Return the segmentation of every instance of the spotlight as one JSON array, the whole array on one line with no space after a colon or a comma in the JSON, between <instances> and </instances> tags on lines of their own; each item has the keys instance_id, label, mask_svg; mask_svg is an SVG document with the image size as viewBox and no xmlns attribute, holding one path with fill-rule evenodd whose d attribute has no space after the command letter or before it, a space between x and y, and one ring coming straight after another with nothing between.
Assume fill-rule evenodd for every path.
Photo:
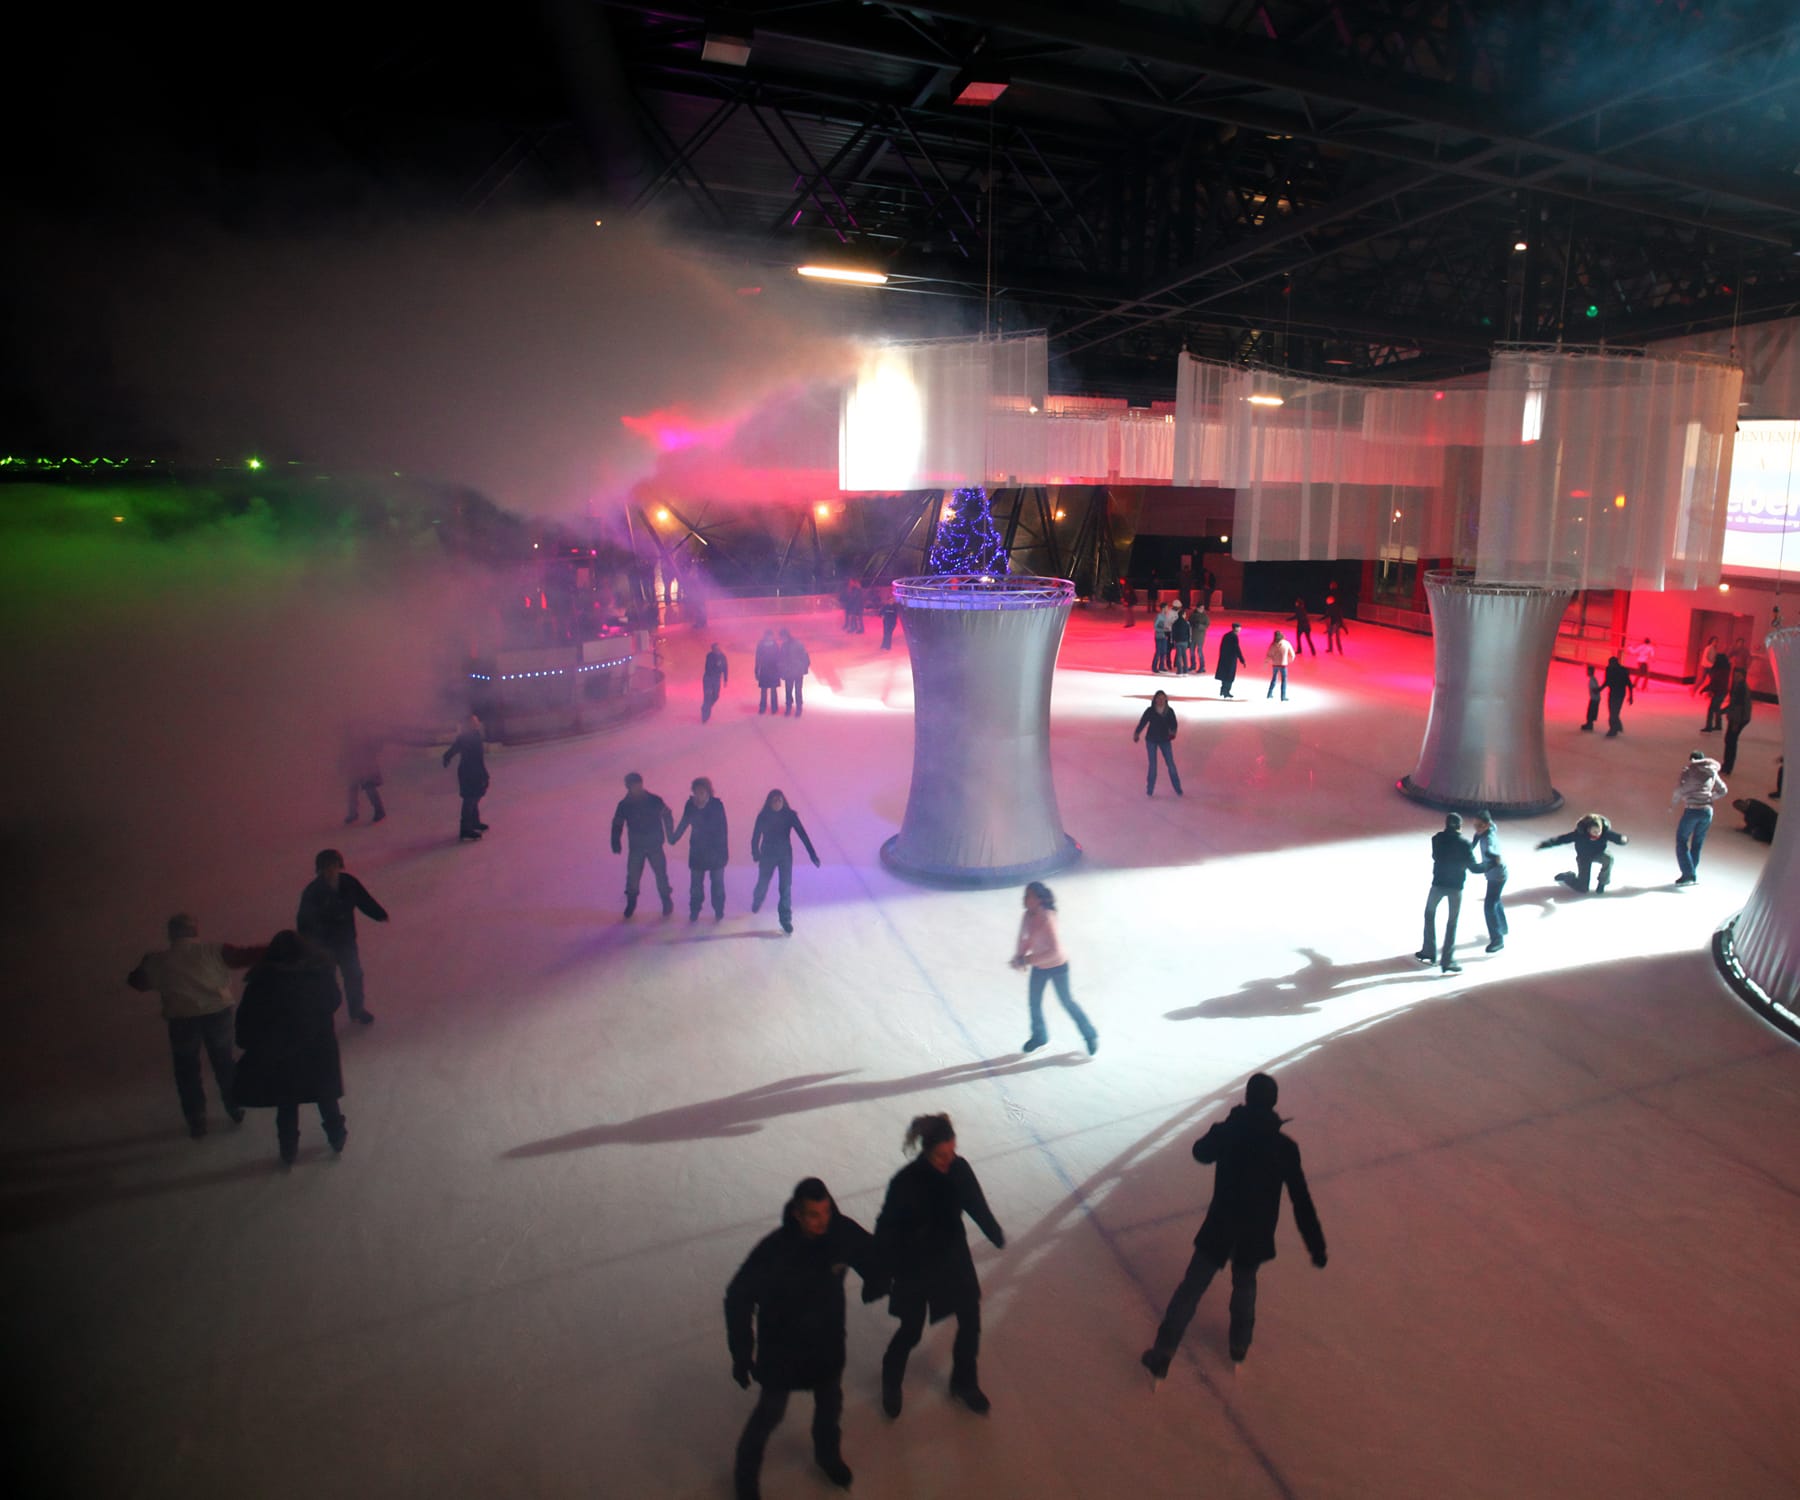
<instances>
[{"instance_id":1,"label":"spotlight","mask_svg":"<svg viewBox=\"0 0 1800 1500\"><path fill-rule=\"evenodd\" d=\"M829 517L830 513L830 506L824 502L820 502L815 505L815 513L818 518L825 519Z\"/></svg>"},{"instance_id":2,"label":"spotlight","mask_svg":"<svg viewBox=\"0 0 1800 1500\"><path fill-rule=\"evenodd\" d=\"M252 457L247 460L247 467L253 471L258 471L264 466L260 458Z\"/></svg>"},{"instance_id":3,"label":"spotlight","mask_svg":"<svg viewBox=\"0 0 1800 1500\"><path fill-rule=\"evenodd\" d=\"M1615 495L1613 503L1616 509L1622 509L1626 507L1627 502L1627 498L1625 494L1622 493Z\"/></svg>"},{"instance_id":4,"label":"spotlight","mask_svg":"<svg viewBox=\"0 0 1800 1500\"><path fill-rule=\"evenodd\" d=\"M1527 241L1522 238L1515 241L1513 248L1514 253L1521 253L1527 251L1529 247Z\"/></svg>"},{"instance_id":5,"label":"spotlight","mask_svg":"<svg viewBox=\"0 0 1800 1500\"><path fill-rule=\"evenodd\" d=\"M1285 403L1283 397L1273 394L1254 394L1247 398L1250 405L1262 407L1273 408L1282 407Z\"/></svg>"},{"instance_id":6,"label":"spotlight","mask_svg":"<svg viewBox=\"0 0 1800 1500\"><path fill-rule=\"evenodd\" d=\"M1731 587L1729 582L1721 581L1718 586L1718 591L1722 594L1729 593Z\"/></svg>"},{"instance_id":7,"label":"spotlight","mask_svg":"<svg viewBox=\"0 0 1800 1500\"><path fill-rule=\"evenodd\" d=\"M806 278L849 284L877 286L887 284L888 278L885 273L860 269L817 265L804 265L796 268L798 274Z\"/></svg>"},{"instance_id":8,"label":"spotlight","mask_svg":"<svg viewBox=\"0 0 1800 1500\"><path fill-rule=\"evenodd\" d=\"M1229 544L1230 538L1228 534L1222 534L1219 538L1220 544Z\"/></svg>"},{"instance_id":9,"label":"spotlight","mask_svg":"<svg viewBox=\"0 0 1800 1500\"><path fill-rule=\"evenodd\" d=\"M1060 508L1054 511L1053 518L1057 521L1063 521L1066 517L1066 512Z\"/></svg>"},{"instance_id":10,"label":"spotlight","mask_svg":"<svg viewBox=\"0 0 1800 1500\"><path fill-rule=\"evenodd\" d=\"M660 522L668 522L671 518L671 512L665 507L659 507L655 513L655 519Z\"/></svg>"}]
</instances>

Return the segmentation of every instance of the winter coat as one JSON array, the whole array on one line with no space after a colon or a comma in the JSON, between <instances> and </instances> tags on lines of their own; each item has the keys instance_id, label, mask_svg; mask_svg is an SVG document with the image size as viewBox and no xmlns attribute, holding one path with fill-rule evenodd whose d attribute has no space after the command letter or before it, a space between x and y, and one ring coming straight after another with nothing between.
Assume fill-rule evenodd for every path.
<instances>
[{"instance_id":1,"label":"winter coat","mask_svg":"<svg viewBox=\"0 0 1800 1500\"><path fill-rule=\"evenodd\" d=\"M1241 1103L1192 1146L1194 1159L1203 1164L1217 1163L1212 1200L1194 1243L1214 1264L1254 1267L1275 1258L1274 1234L1279 1217L1282 1188L1287 1188L1297 1229L1315 1261L1325 1256L1326 1245L1303 1172L1299 1147L1281 1132L1282 1122L1273 1110L1255 1110Z\"/></svg>"},{"instance_id":2,"label":"winter coat","mask_svg":"<svg viewBox=\"0 0 1800 1500\"><path fill-rule=\"evenodd\" d=\"M338 1048L332 1017L341 1002L334 971L317 955L304 960L287 965L264 960L250 971L236 1015L235 1036L243 1054L236 1064L232 1102L239 1107L268 1107L336 1100L344 1094Z\"/></svg>"},{"instance_id":3,"label":"winter coat","mask_svg":"<svg viewBox=\"0 0 1800 1500\"><path fill-rule=\"evenodd\" d=\"M1141 716L1133 739L1146 735L1151 744L1172 742L1177 732L1177 721L1173 708L1166 706L1160 710L1153 705L1146 708Z\"/></svg>"},{"instance_id":4,"label":"winter coat","mask_svg":"<svg viewBox=\"0 0 1800 1500\"><path fill-rule=\"evenodd\" d=\"M1507 867L1502 854L1497 829L1491 827L1476 837L1473 847L1476 856L1475 871L1485 875L1490 886L1504 882L1507 876Z\"/></svg>"},{"instance_id":5,"label":"winter coat","mask_svg":"<svg viewBox=\"0 0 1800 1500\"><path fill-rule=\"evenodd\" d=\"M752 860L761 863L775 863L792 858L791 836L797 834L812 861L818 865L819 859L801 820L791 807L785 805L779 810L765 809L758 814L753 827L750 852Z\"/></svg>"},{"instance_id":6,"label":"winter coat","mask_svg":"<svg viewBox=\"0 0 1800 1500\"><path fill-rule=\"evenodd\" d=\"M1671 798L1671 806L1679 805L1690 809L1709 808L1728 794L1728 787L1719 774L1721 768L1718 761L1707 758L1697 761L1690 760L1683 770Z\"/></svg>"},{"instance_id":7,"label":"winter coat","mask_svg":"<svg viewBox=\"0 0 1800 1500\"><path fill-rule=\"evenodd\" d=\"M728 834L726 813L721 799L710 797L704 807L697 807L691 796L685 805L683 814L670 837L670 843L679 841L683 833L691 828L694 836L689 841L689 867L700 869L720 868L728 863Z\"/></svg>"},{"instance_id":8,"label":"winter coat","mask_svg":"<svg viewBox=\"0 0 1800 1500\"><path fill-rule=\"evenodd\" d=\"M1239 665L1246 663L1247 659L1242 651L1237 630L1233 628L1225 633L1220 640L1214 674L1215 678L1221 681L1230 681L1234 679Z\"/></svg>"},{"instance_id":9,"label":"winter coat","mask_svg":"<svg viewBox=\"0 0 1800 1500\"><path fill-rule=\"evenodd\" d=\"M659 848L674 836L672 811L660 796L646 792L636 798L628 794L617 804L611 827L611 848L615 854L621 852L621 835L628 831L630 848L634 850L651 850Z\"/></svg>"},{"instance_id":10,"label":"winter coat","mask_svg":"<svg viewBox=\"0 0 1800 1500\"><path fill-rule=\"evenodd\" d=\"M1603 818L1599 834L1590 836L1580 824L1567 833L1541 841L1537 847L1541 850L1562 845L1573 845L1578 859L1588 861L1601 859L1605 855L1607 844L1625 845L1629 840L1614 830Z\"/></svg>"},{"instance_id":11,"label":"winter coat","mask_svg":"<svg viewBox=\"0 0 1800 1500\"><path fill-rule=\"evenodd\" d=\"M810 657L805 646L797 639L791 638L780 646L779 657L779 675L783 681L796 681L806 676L810 668Z\"/></svg>"},{"instance_id":12,"label":"winter coat","mask_svg":"<svg viewBox=\"0 0 1800 1500\"><path fill-rule=\"evenodd\" d=\"M1610 703L1615 706L1623 702L1631 689L1630 675L1626 668L1615 658L1609 660L1604 673L1604 683Z\"/></svg>"},{"instance_id":13,"label":"winter coat","mask_svg":"<svg viewBox=\"0 0 1800 1500\"><path fill-rule=\"evenodd\" d=\"M724 653L718 650L709 650L704 662L703 671L703 681L709 686L719 685L728 680L729 669L727 659Z\"/></svg>"},{"instance_id":14,"label":"winter coat","mask_svg":"<svg viewBox=\"0 0 1800 1500\"><path fill-rule=\"evenodd\" d=\"M1292 643L1284 638L1272 642L1265 656L1265 662L1273 667L1283 667L1290 664L1295 654L1295 649Z\"/></svg>"},{"instance_id":15,"label":"winter coat","mask_svg":"<svg viewBox=\"0 0 1800 1500\"><path fill-rule=\"evenodd\" d=\"M388 921L388 914L355 876L340 871L335 889L320 875L305 887L299 902L295 926L301 936L330 950L356 945L355 913L359 910L376 922Z\"/></svg>"},{"instance_id":16,"label":"winter coat","mask_svg":"<svg viewBox=\"0 0 1800 1500\"><path fill-rule=\"evenodd\" d=\"M759 687L772 688L781 685L781 646L773 637L767 637L759 641L755 649L754 674Z\"/></svg>"},{"instance_id":17,"label":"winter coat","mask_svg":"<svg viewBox=\"0 0 1800 1500\"><path fill-rule=\"evenodd\" d=\"M1469 842L1459 834L1446 829L1434 835L1430 841L1433 864L1433 885L1458 890L1463 889L1467 873L1476 867L1475 853Z\"/></svg>"},{"instance_id":18,"label":"winter coat","mask_svg":"<svg viewBox=\"0 0 1800 1500\"><path fill-rule=\"evenodd\" d=\"M809 1238L789 1216L756 1246L729 1283L724 1304L729 1349L734 1366L751 1366L760 1385L783 1389L809 1389L837 1383L846 1364L845 1266L853 1267L864 1281L866 1301L878 1296L885 1282L878 1278L875 1239L855 1221L836 1211L823 1235Z\"/></svg>"},{"instance_id":19,"label":"winter coat","mask_svg":"<svg viewBox=\"0 0 1800 1500\"><path fill-rule=\"evenodd\" d=\"M447 768L453 758L461 756L457 769L459 793L466 798L478 798L485 794L489 785L489 777L485 767L485 748L481 731L471 728L464 728L443 755L442 762Z\"/></svg>"},{"instance_id":20,"label":"winter coat","mask_svg":"<svg viewBox=\"0 0 1800 1500\"><path fill-rule=\"evenodd\" d=\"M1752 700L1746 677L1735 677L1728 692L1725 714L1725 724L1740 731L1752 720Z\"/></svg>"},{"instance_id":21,"label":"winter coat","mask_svg":"<svg viewBox=\"0 0 1800 1500\"><path fill-rule=\"evenodd\" d=\"M948 1172L940 1172L922 1155L892 1177L874 1232L879 1256L894 1280L889 1309L893 1317L906 1318L923 1305L933 1324L980 1297L980 1289L962 1218L967 1212L997 1248L1004 1248L1005 1235L988 1207L972 1168L962 1157L955 1158Z\"/></svg>"},{"instance_id":22,"label":"winter coat","mask_svg":"<svg viewBox=\"0 0 1800 1500\"><path fill-rule=\"evenodd\" d=\"M1167 633L1172 644L1179 645L1187 645L1191 643L1191 623L1185 615L1177 615L1171 623Z\"/></svg>"},{"instance_id":23,"label":"winter coat","mask_svg":"<svg viewBox=\"0 0 1800 1500\"><path fill-rule=\"evenodd\" d=\"M1731 683L1733 666L1731 658L1725 652L1721 651L1716 654L1708 670L1709 694L1714 701L1722 704L1729 694Z\"/></svg>"}]
</instances>

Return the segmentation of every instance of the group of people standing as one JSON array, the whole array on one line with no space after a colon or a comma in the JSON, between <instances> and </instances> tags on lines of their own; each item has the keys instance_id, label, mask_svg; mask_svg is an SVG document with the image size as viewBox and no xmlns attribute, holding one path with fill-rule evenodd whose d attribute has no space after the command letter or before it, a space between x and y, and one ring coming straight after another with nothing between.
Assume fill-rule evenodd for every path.
<instances>
[{"instance_id":1,"label":"group of people standing","mask_svg":"<svg viewBox=\"0 0 1800 1500\"><path fill-rule=\"evenodd\" d=\"M774 713L779 703L783 715L801 716L804 708L804 681L810 670L810 656L804 644L784 627L779 630L765 629L755 649L754 672L759 691L758 714ZM708 660L716 653L720 664L720 683L724 680L723 654L714 642ZM703 703L703 721L710 716L710 703Z\"/></svg>"}]
</instances>

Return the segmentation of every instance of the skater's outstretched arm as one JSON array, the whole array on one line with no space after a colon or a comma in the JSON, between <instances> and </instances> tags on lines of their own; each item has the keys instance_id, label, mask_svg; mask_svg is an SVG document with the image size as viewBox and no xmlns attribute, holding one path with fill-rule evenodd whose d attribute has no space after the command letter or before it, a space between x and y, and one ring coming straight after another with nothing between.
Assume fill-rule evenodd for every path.
<instances>
[{"instance_id":1,"label":"skater's outstretched arm","mask_svg":"<svg viewBox=\"0 0 1800 1500\"><path fill-rule=\"evenodd\" d=\"M339 878L343 884L349 887L348 892L357 909L376 922L385 922L389 920L389 915L361 882L354 877L346 875Z\"/></svg>"},{"instance_id":2,"label":"skater's outstretched arm","mask_svg":"<svg viewBox=\"0 0 1800 1500\"><path fill-rule=\"evenodd\" d=\"M1285 1141L1285 1158L1284 1179L1292 1206L1296 1225L1316 1266L1323 1267L1326 1263L1326 1246L1322 1231L1303 1171L1299 1148L1291 1141Z\"/></svg>"},{"instance_id":3,"label":"skater's outstretched arm","mask_svg":"<svg viewBox=\"0 0 1800 1500\"><path fill-rule=\"evenodd\" d=\"M820 859L799 817L788 808L793 829L806 849L809 856L815 867L820 866Z\"/></svg>"},{"instance_id":4,"label":"skater's outstretched arm","mask_svg":"<svg viewBox=\"0 0 1800 1500\"><path fill-rule=\"evenodd\" d=\"M961 1205L995 1247L1003 1249L1005 1245L1004 1232L990 1209L974 1172L964 1158L958 1157L952 1171L955 1176Z\"/></svg>"}]
</instances>

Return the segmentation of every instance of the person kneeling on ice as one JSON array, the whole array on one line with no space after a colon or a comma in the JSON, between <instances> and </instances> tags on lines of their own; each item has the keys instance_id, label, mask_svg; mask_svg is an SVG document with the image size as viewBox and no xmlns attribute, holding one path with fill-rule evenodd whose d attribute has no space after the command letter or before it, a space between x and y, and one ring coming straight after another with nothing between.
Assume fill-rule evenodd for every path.
<instances>
[{"instance_id":1,"label":"person kneeling on ice","mask_svg":"<svg viewBox=\"0 0 1800 1500\"><path fill-rule=\"evenodd\" d=\"M1605 816L1592 812L1582 817L1570 832L1541 841L1535 846L1540 850L1572 843L1578 870L1556 874L1555 880L1574 891L1585 893L1589 890L1590 874L1596 863L1599 867L1596 891L1604 894L1611 878L1615 858L1608 852L1608 844L1626 845L1629 839L1613 829Z\"/></svg>"},{"instance_id":2,"label":"person kneeling on ice","mask_svg":"<svg viewBox=\"0 0 1800 1500\"><path fill-rule=\"evenodd\" d=\"M758 1500L760 1468L767 1441L783 1418L791 1391L812 1390L814 1400L812 1435L816 1463L834 1484L848 1489L854 1476L839 1453L843 1371L846 1363L845 1266L854 1267L863 1279L863 1301L875 1301L888 1289L885 1275L878 1274L874 1239L860 1224L839 1212L825 1184L816 1177L800 1181L783 1211L780 1227L760 1241L729 1284L724 1305L733 1379L746 1390L754 1378L762 1391L736 1448L735 1500Z\"/></svg>"},{"instance_id":3,"label":"person kneeling on ice","mask_svg":"<svg viewBox=\"0 0 1800 1500\"><path fill-rule=\"evenodd\" d=\"M1274 1237L1284 1185L1292 1203L1294 1219L1315 1266L1326 1267L1326 1245L1303 1173L1299 1147L1282 1133L1283 1120L1274 1112L1279 1086L1271 1076L1257 1072L1248 1080L1244 1103L1233 1108L1226 1119L1212 1126L1191 1148L1197 1162L1216 1165L1213 1194L1184 1277L1171 1298L1152 1347L1140 1359L1155 1379L1163 1378L1205 1290L1219 1271L1231 1266L1232 1288L1229 1309L1229 1351L1232 1361L1242 1363L1253 1339L1258 1267L1275 1257Z\"/></svg>"}]
</instances>

